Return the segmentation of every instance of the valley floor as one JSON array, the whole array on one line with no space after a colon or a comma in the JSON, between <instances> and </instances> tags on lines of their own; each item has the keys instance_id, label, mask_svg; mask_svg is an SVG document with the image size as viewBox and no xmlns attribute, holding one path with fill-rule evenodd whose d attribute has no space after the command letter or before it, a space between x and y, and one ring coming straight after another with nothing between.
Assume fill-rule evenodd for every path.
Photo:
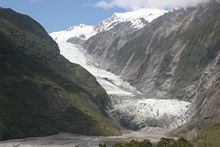
<instances>
[{"instance_id":1,"label":"valley floor","mask_svg":"<svg viewBox=\"0 0 220 147\"><path fill-rule=\"evenodd\" d=\"M174 128L186 122L188 118L187 116L187 112L190 106L190 103L183 101L176 100L170 99L152 99L147 98L140 92L134 87L133 87L119 76L104 70L97 68L92 60L86 52L81 48L72 44L64 42L58 42L62 55L64 56L71 62L79 64L85 68L94 75L99 83L104 87L110 98L112 106L109 111L110 115L118 122L124 121L132 127L145 128L138 131L134 131L124 130L123 135L119 136L110 136L106 137L102 136L84 136L72 134L65 133L61 133L53 136L22 139L5 141L6 142L0 142L0 147L59 147L63 146L68 147L68 146L87 147L97 147L101 143L109 144L110 145L119 142L127 142L134 139L139 140L149 139L151 142L155 143L159 141L161 137L170 137L165 134L167 134L174 129L170 128ZM145 127L147 124L152 124L158 127ZM149 123L148 120L152 120ZM165 128L161 128L162 125ZM169 128L171 129L164 129Z\"/></svg>"},{"instance_id":2,"label":"valley floor","mask_svg":"<svg viewBox=\"0 0 220 147\"><path fill-rule=\"evenodd\" d=\"M110 98L112 106L109 111L110 115L113 116L116 121L120 121L120 119L125 119L134 126L139 126L143 127L147 124L146 120L153 118L153 123L158 122L157 126L159 126L159 122L167 122L170 126L166 128L174 128L186 122L187 120L187 111L191 103L177 100L165 99L149 99L144 97L136 88L131 86L125 81L123 81L121 77L107 71L95 67L93 62L91 58L81 48L71 44L64 42L58 42L62 55L64 56L71 62L79 64L85 68L93 74L96 78L99 83L104 87L108 94ZM5 141L0 143L0 147L59 147L63 146L68 147L68 146L87 147L98 147L99 143L104 143L109 145L114 144L120 142L128 142L133 139L140 140L149 139L153 143L157 143L161 137L168 137L169 132L174 129L167 129L159 127L146 127L146 128L136 131L124 130L122 136L110 136L106 137L102 136L85 136L66 133L61 133L56 135L45 137L40 137L21 139Z\"/></svg>"},{"instance_id":3,"label":"valley floor","mask_svg":"<svg viewBox=\"0 0 220 147\"><path fill-rule=\"evenodd\" d=\"M109 111L110 115L118 122L122 123L122 121L128 124L131 129L133 127L139 129L139 131L134 131L124 130L123 135L119 136L111 136L107 137L101 136L84 136L65 133L61 133L53 136L22 139L5 141L6 142L0 142L0 147L58 147L62 146L69 147L67 146L88 147L97 147L99 143L112 144L119 142L127 142L134 139L140 140L149 139L151 142L155 143L159 141L161 137L170 137L166 135L173 130L170 128L175 128L181 125L187 121L187 112L190 106L190 103L173 99L152 99L146 97L134 87L132 87L129 83L125 81L119 76L104 70L97 68L91 57L81 48L75 45L69 43L63 42L58 42L62 55L64 56L71 62L79 64L85 68L94 75L99 83L104 87L110 98L112 106ZM153 127L144 127L150 125L156 126L159 128ZM169 128L171 129L164 129Z\"/></svg>"},{"instance_id":4,"label":"valley floor","mask_svg":"<svg viewBox=\"0 0 220 147\"><path fill-rule=\"evenodd\" d=\"M165 134L170 133L171 129L153 128L147 128L140 131L135 132L133 131L125 131L123 135L119 136L110 136L106 137L102 136L84 136L66 133L61 133L56 135L45 137L39 137L22 139L12 140L0 142L0 147L52 147L63 147L63 146L67 147L71 147L75 146L80 147L98 147L100 143L104 143L109 145L114 144L120 142L128 142L133 139L137 140L141 140L148 139L153 143L157 143L160 139L162 137L169 137Z\"/></svg>"}]
</instances>

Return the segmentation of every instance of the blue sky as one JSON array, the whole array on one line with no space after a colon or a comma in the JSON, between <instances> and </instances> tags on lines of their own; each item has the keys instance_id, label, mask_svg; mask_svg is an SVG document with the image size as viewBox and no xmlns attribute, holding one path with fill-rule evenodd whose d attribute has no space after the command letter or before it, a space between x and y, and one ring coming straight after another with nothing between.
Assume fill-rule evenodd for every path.
<instances>
[{"instance_id":1,"label":"blue sky","mask_svg":"<svg viewBox=\"0 0 220 147\"><path fill-rule=\"evenodd\" d=\"M48 32L63 30L73 25L77 25L78 24L83 23L91 25L95 25L99 22L105 19L110 17L114 12L123 12L137 9L142 8L155 8L170 9L178 7L185 7L194 6L200 3L208 2L210 0L0 0L0 7L4 7L11 8L19 12L30 15L44 26Z\"/></svg>"},{"instance_id":2,"label":"blue sky","mask_svg":"<svg viewBox=\"0 0 220 147\"><path fill-rule=\"evenodd\" d=\"M97 0L0 0L0 7L11 8L21 13L27 14L38 21L39 22L45 27L48 32L63 30L71 26L72 25L74 25L82 23L93 25L97 24L100 21L109 17L115 12L122 12L126 10L118 8L105 9L98 7L94 5L99 1Z\"/></svg>"}]
</instances>

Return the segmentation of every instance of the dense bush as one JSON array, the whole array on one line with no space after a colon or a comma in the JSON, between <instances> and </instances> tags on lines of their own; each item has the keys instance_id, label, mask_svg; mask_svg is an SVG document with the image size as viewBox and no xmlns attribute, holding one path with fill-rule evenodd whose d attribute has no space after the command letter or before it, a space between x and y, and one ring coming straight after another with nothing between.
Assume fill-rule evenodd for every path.
<instances>
[{"instance_id":1,"label":"dense bush","mask_svg":"<svg viewBox=\"0 0 220 147\"><path fill-rule=\"evenodd\" d=\"M139 142L137 140L134 140L130 141L131 142L125 144L119 143L116 144L112 147L152 147L152 145L150 141L148 140L146 140Z\"/></svg>"},{"instance_id":2,"label":"dense bush","mask_svg":"<svg viewBox=\"0 0 220 147\"><path fill-rule=\"evenodd\" d=\"M180 139L176 140L169 138L161 138L161 139L158 143L157 145L153 145L149 140L145 140L140 142L136 140L133 140L128 143L116 143L116 144L112 146L114 147L154 147L152 146L159 147L193 147L190 143L190 142L183 138L178 138ZM107 145L105 144L100 144L99 147L107 147Z\"/></svg>"},{"instance_id":3,"label":"dense bush","mask_svg":"<svg viewBox=\"0 0 220 147\"><path fill-rule=\"evenodd\" d=\"M190 142L183 138L179 138L177 141L173 139L165 138L160 138L162 139L158 142L157 147L192 147L192 144L191 146Z\"/></svg>"}]
</instances>

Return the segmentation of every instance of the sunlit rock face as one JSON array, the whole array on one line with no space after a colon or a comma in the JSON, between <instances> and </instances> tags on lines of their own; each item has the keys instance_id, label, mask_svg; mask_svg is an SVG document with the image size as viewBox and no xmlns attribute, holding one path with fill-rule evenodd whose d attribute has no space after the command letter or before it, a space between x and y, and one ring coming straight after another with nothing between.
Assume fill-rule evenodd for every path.
<instances>
[{"instance_id":1,"label":"sunlit rock face","mask_svg":"<svg viewBox=\"0 0 220 147\"><path fill-rule=\"evenodd\" d=\"M175 128L185 123L191 118L197 117L200 112L207 114L206 111L201 111L206 104L210 97L214 95L218 90L219 68L219 44L220 40L219 33L219 13L220 8L219 4L212 3L202 4L196 7L174 10L164 14L150 22L145 23L144 27L138 28L132 27L131 23L127 22L120 23L104 31L99 31L94 35L82 42L79 47L89 59L89 63L94 67L87 69L96 76L98 80L106 90L111 97L112 106L109 112L111 115L125 126L132 129L139 129L148 126L156 126L168 128ZM106 72L102 76L98 75L100 69ZM116 83L124 80L123 84ZM215 115L217 111L209 114ZM112 75L118 77L113 79ZM91 71L95 69L96 73ZM123 85L129 85L129 88Z\"/></svg>"},{"instance_id":2,"label":"sunlit rock face","mask_svg":"<svg viewBox=\"0 0 220 147\"><path fill-rule=\"evenodd\" d=\"M186 101L193 104L190 111L190 117L197 117L200 112L201 112L207 115L207 111L201 111L208 101L218 91L219 69L219 44L220 40L219 33L219 19L220 5L214 1L210 3L202 4L198 6L185 9L177 9L165 14L148 24L147 23L143 29L138 30L131 34L123 36L124 35L115 35L111 32L107 33L100 33L87 40L82 46L86 48L87 52L94 56L100 68L105 69L119 75L133 86L143 93L145 98L150 99L176 99ZM213 111L211 120L217 116L219 116L218 111ZM107 42L104 41L105 36L109 41Z\"/></svg>"}]
</instances>

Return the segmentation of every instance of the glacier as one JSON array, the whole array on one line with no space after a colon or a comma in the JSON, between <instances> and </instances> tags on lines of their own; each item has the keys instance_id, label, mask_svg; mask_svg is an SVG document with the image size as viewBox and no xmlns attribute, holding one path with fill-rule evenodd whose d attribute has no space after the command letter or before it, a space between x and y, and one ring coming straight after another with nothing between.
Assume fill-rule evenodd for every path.
<instances>
[{"instance_id":1,"label":"glacier","mask_svg":"<svg viewBox=\"0 0 220 147\"><path fill-rule=\"evenodd\" d=\"M115 119L120 121L122 118L126 118L128 122L136 126L147 127L147 123L148 124L158 127L169 128L175 128L185 123L188 119L188 111L191 105L189 102L172 99L149 99L145 97L135 87L131 86L128 82L124 81L121 77L112 73L96 67L88 53L79 46L69 43L62 41L57 41L62 55L67 58L70 62L78 64L82 66L95 76L97 80L103 87L106 91L110 97L112 107L110 108L109 112Z\"/></svg>"},{"instance_id":2,"label":"glacier","mask_svg":"<svg viewBox=\"0 0 220 147\"><path fill-rule=\"evenodd\" d=\"M136 89L126 82L122 80L119 76L117 76L114 74L104 70L97 68L91 64L91 59L81 47L73 44L62 41L58 42L57 41L58 44L60 49L60 53L71 62L74 63L78 64L82 66L86 69L92 74L96 77L97 81L105 88L106 92L110 95L118 95L129 96L133 96L133 94L136 90ZM125 89L129 89L129 91L128 90L123 90ZM134 92L128 92L131 91L133 91Z\"/></svg>"},{"instance_id":3,"label":"glacier","mask_svg":"<svg viewBox=\"0 0 220 147\"><path fill-rule=\"evenodd\" d=\"M191 104L191 103L185 101L181 101L176 99L157 99L144 95L140 92L134 87L127 82L123 80L123 77L99 68L93 58L79 45L74 44L67 41L70 37L77 37L83 40L86 40L98 33L109 30L116 25L123 22L130 22L133 28L139 29L144 27L143 19L149 23L167 12L166 10L156 9L141 9L130 12L122 13L116 13L111 17L103 21L96 26L86 25L82 24L78 26L71 26L67 31L54 32L50 34L53 39L58 43L60 49L60 53L71 62L81 65L83 67L96 77L97 80L102 86L106 91L109 96L111 103L109 110L109 115L111 116L123 125L128 124L127 128L131 129L135 128L140 129L147 127L175 128L187 122L189 118L189 114L188 114Z\"/></svg>"}]
</instances>

